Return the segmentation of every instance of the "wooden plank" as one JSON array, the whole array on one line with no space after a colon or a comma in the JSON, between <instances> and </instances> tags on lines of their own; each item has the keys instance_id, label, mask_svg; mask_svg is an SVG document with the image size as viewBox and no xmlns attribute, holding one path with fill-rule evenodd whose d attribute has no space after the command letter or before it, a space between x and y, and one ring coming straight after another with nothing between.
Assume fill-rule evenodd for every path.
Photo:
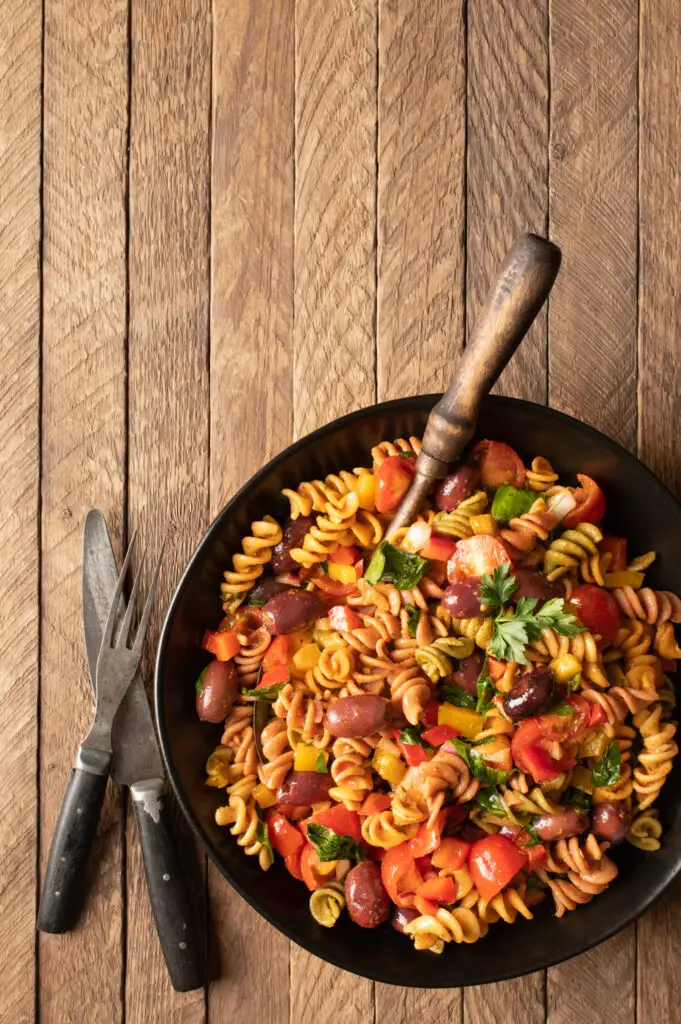
<instances>
[{"instance_id":1,"label":"wooden plank","mask_svg":"<svg viewBox=\"0 0 681 1024\"><path fill-rule=\"evenodd\" d=\"M130 530L137 526L152 555L144 566L147 585L152 562L170 528L171 532L150 630L152 638L156 635L174 585L207 522L209 401L208 364L209 299L209 205L211 16L209 0L187 0L173 4L151 5L133 0L131 14L132 79L131 84L129 285L129 416L128 517ZM127 873L128 906L125 1002L127 1024L178 1021L200 1022L206 1017L204 991L179 995L172 990L151 914L136 829L129 814ZM198 871L192 840L177 816L175 822L190 876ZM146 668L147 679L151 677L153 658L150 651Z\"/></svg>"},{"instance_id":2,"label":"wooden plank","mask_svg":"<svg viewBox=\"0 0 681 1024\"><path fill-rule=\"evenodd\" d=\"M378 399L446 389L464 341L465 242L466 48L464 0L437 0L419 5L403 0L379 0L378 224L377 373Z\"/></svg>"},{"instance_id":3,"label":"wooden plank","mask_svg":"<svg viewBox=\"0 0 681 1024\"><path fill-rule=\"evenodd\" d=\"M39 429L40 305L41 89L42 13L40 0L1 0L0 7L3 41L0 50L0 91L12 100L0 106L0 281L0 352L4 371L0 391L0 475L4 484L0 496L0 550L7 553L0 578L0 615L4 625L0 642L0 795L0 859L4 877L12 882L2 887L0 907L4 938L0 950L0 976L4 979L0 1018L26 1024L33 1018L36 984L34 914L37 879L37 784L39 615L39 520L40 438Z\"/></svg>"},{"instance_id":4,"label":"wooden plank","mask_svg":"<svg viewBox=\"0 0 681 1024\"><path fill-rule=\"evenodd\" d=\"M548 199L548 0L531 0L522 4L509 0L490 5L476 3L469 5L468 28L468 119L467 232L467 323L470 330L496 269L512 243L524 231L546 234ZM494 390L503 394L544 403L547 395L547 315L545 307Z\"/></svg>"},{"instance_id":5,"label":"wooden plank","mask_svg":"<svg viewBox=\"0 0 681 1024\"><path fill-rule=\"evenodd\" d=\"M636 444L636 349L637 171L637 1L625 0L615 5L603 0L550 0L551 83L550 198L550 228L553 239L563 248L563 269L550 300L550 404L592 423L631 449Z\"/></svg>"},{"instance_id":6,"label":"wooden plank","mask_svg":"<svg viewBox=\"0 0 681 1024\"><path fill-rule=\"evenodd\" d=\"M330 7L311 0L297 0L295 16L295 295L293 393L295 435L301 435L339 415L374 402L376 183L376 63L377 51L375 0L341 0ZM329 1019L368 1024L374 1020L373 984L329 966L295 945L291 947L290 1021L299 1024Z\"/></svg>"},{"instance_id":7,"label":"wooden plank","mask_svg":"<svg viewBox=\"0 0 681 1024\"><path fill-rule=\"evenodd\" d=\"M639 401L639 455L677 494L681 496L681 469L677 455L676 414L681 383L679 376L679 344L671 325L679 308L678 282L680 267L677 242L681 225L681 194L677 122L674 112L681 100L681 82L677 65L681 34L677 3L670 0L654 5L642 4L640 46L640 182ZM681 978L673 966L678 962L679 946L678 918L681 905L681 888L678 883L653 910L638 922L637 1021L643 1024L678 1019L681 998Z\"/></svg>"},{"instance_id":8,"label":"wooden plank","mask_svg":"<svg viewBox=\"0 0 681 1024\"><path fill-rule=\"evenodd\" d=\"M215 0L214 7L213 94L211 385L211 452L210 475L211 515L215 515L230 495L267 460L291 440L293 417L291 397L293 310L294 0L268 0L254 5L247 0ZM219 973L209 992L208 1008L210 1021L240 1020L246 1005L253 1020L289 1024L289 942L244 902L210 864L208 881Z\"/></svg>"},{"instance_id":9,"label":"wooden plank","mask_svg":"<svg viewBox=\"0 0 681 1024\"><path fill-rule=\"evenodd\" d=\"M441 0L428 4L413 4L403 0L379 0L378 211L377 362L377 394L378 400L446 389L465 338L465 145L466 42L464 8L461 0ZM406 1022L421 1018L457 1022L463 1011L461 990L437 992L375 984L376 1021Z\"/></svg>"},{"instance_id":10,"label":"wooden plank","mask_svg":"<svg viewBox=\"0 0 681 1024\"><path fill-rule=\"evenodd\" d=\"M125 222L127 115L127 0L92 5L88 0L46 0L44 16L44 234L43 238L42 577L40 762L40 855L43 868L76 746L91 722L92 698L80 617L82 524L88 508L97 504L105 513L117 543L123 530L125 442L125 315L126 239ZM62 1024L86 1005L94 1017L114 1022L122 1019L123 917L121 820L121 796L110 787L90 865L92 882L80 927L65 936L39 935L39 1020Z\"/></svg>"},{"instance_id":11,"label":"wooden plank","mask_svg":"<svg viewBox=\"0 0 681 1024\"><path fill-rule=\"evenodd\" d=\"M468 20L468 109L467 242L467 323L469 331L500 261L517 236L528 229L544 236L547 228L548 186L548 0L534 0L520 5L511 0L492 5L470 4ZM545 1016L545 971L507 982L464 990L464 1020L469 1024L490 1024L503 1018L543 1024ZM495 392L544 403L547 395L547 312L544 308L495 388Z\"/></svg>"},{"instance_id":12,"label":"wooden plank","mask_svg":"<svg viewBox=\"0 0 681 1024\"><path fill-rule=\"evenodd\" d=\"M637 193L637 82L638 16L636 0L624 0L620 3L550 0L551 87L550 200L550 234L563 250L564 268L551 299L549 311L549 363L551 404L592 423L630 448L636 444ZM631 927L601 947L548 972L548 1019L553 1024L582 1015L624 1024L634 1019L635 935Z\"/></svg>"}]
</instances>

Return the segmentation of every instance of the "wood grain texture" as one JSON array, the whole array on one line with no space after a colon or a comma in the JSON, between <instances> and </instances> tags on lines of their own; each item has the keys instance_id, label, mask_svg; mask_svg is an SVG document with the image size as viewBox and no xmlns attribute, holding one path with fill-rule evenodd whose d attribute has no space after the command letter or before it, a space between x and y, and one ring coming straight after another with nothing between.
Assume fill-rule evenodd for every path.
<instances>
[{"instance_id":1,"label":"wood grain texture","mask_svg":"<svg viewBox=\"0 0 681 1024\"><path fill-rule=\"evenodd\" d=\"M137 527L151 554L145 566L145 580L164 538L170 533L150 631L146 677L152 676L153 645L172 591L208 519L209 386L208 381L209 281L210 78L211 32L209 0L179 0L175 4L151 5L133 0L131 23L132 64L130 145L128 518L130 529ZM136 829L128 816L126 1024L204 1020L205 1002L203 990L179 995L172 990L152 919ZM187 826L177 816L175 829L191 878L199 869Z\"/></svg>"},{"instance_id":2,"label":"wood grain texture","mask_svg":"<svg viewBox=\"0 0 681 1024\"><path fill-rule=\"evenodd\" d=\"M348 411L375 401L374 375L375 327L375 248L376 210L375 197L377 66L376 6L373 0L342 0L328 7L313 0L297 0L295 15L295 163L294 356L293 379L294 433L298 437ZM370 1024L374 1020L373 984L325 964L296 945L291 945L291 1024L309 1024L324 1019Z\"/></svg>"},{"instance_id":3,"label":"wood grain texture","mask_svg":"<svg viewBox=\"0 0 681 1024\"><path fill-rule=\"evenodd\" d=\"M548 182L548 0L533 0L519 5L515 0L504 0L496 4L472 3L468 7L467 210L467 321L469 332L497 268L515 239L527 230L544 236L547 228ZM494 392L544 403L547 395L547 312L544 306L523 344L494 388Z\"/></svg>"},{"instance_id":4,"label":"wood grain texture","mask_svg":"<svg viewBox=\"0 0 681 1024\"><path fill-rule=\"evenodd\" d=\"M120 0L92 4L87 0L47 0L45 5L44 84L42 514L42 584L40 762L40 854L43 867L76 746L91 722L92 698L81 623L81 533L86 511L95 504L105 512L116 544L121 539L125 477L125 227L127 92L127 2ZM122 1020L123 914L120 793L110 787L89 867L91 880L85 912L77 929L65 936L39 935L39 1017L44 1022L82 1021L85 1007L101 1019L113 1022Z\"/></svg>"},{"instance_id":5,"label":"wood grain texture","mask_svg":"<svg viewBox=\"0 0 681 1024\"><path fill-rule=\"evenodd\" d=\"M544 980L546 972L540 971L527 976L502 983L471 987L464 991L464 1024L497 1024L501 1021L521 1021L530 1024L543 1024L545 1017L545 999Z\"/></svg>"},{"instance_id":6,"label":"wood grain texture","mask_svg":"<svg viewBox=\"0 0 681 1024\"><path fill-rule=\"evenodd\" d=\"M465 337L464 291L465 283L465 148L466 38L463 0L437 0L417 5L406 0L379 0L378 202L377 381L379 400L447 388Z\"/></svg>"},{"instance_id":7,"label":"wood grain texture","mask_svg":"<svg viewBox=\"0 0 681 1024\"><path fill-rule=\"evenodd\" d=\"M631 449L636 441L637 193L637 65L638 37L637 0L624 0L616 5L603 0L550 0L551 131L550 148L550 227L552 238L563 249L563 268L550 302L550 404L599 427Z\"/></svg>"},{"instance_id":8,"label":"wood grain texture","mask_svg":"<svg viewBox=\"0 0 681 1024\"><path fill-rule=\"evenodd\" d=\"M218 0L214 3L213 88L211 391L211 453L210 476L211 516L216 514L230 495L267 460L291 440L293 420L292 387L293 306L294 132L294 0L270 0L255 5L247 0ZM209 991L208 1008L210 1021L239 1020L246 1005L251 1018L277 1024L289 1024L289 941L250 908L210 864L208 879L215 943L212 957L217 976Z\"/></svg>"},{"instance_id":9,"label":"wood grain texture","mask_svg":"<svg viewBox=\"0 0 681 1024\"><path fill-rule=\"evenodd\" d=\"M0 828L0 860L3 876L12 883L0 885L0 913L4 937L0 949L0 975L5 996L0 1003L0 1022L26 1024L33 1019L36 975L34 917L36 886L38 692L39 619L39 527L40 455L39 445L40 295L39 264L41 169L41 77L42 13L40 0L1 0L0 19L3 29L0 50L0 90L13 101L0 105L0 211L0 349L4 366L0 391L0 474L4 485L0 493L0 550L7 553L0 579L0 617L4 625L0 642Z\"/></svg>"},{"instance_id":10,"label":"wood grain texture","mask_svg":"<svg viewBox=\"0 0 681 1024\"><path fill-rule=\"evenodd\" d=\"M408 988L376 983L376 1024L411 1024L415 1021L428 1021L428 1024L458 1024L462 1019L462 989L439 990Z\"/></svg>"},{"instance_id":11,"label":"wood grain texture","mask_svg":"<svg viewBox=\"0 0 681 1024\"><path fill-rule=\"evenodd\" d=\"M676 3L668 1L659 4L642 3L640 13L640 194L639 389L639 455L676 494L681 496L681 468L678 456L677 414L681 384L676 325L681 304L678 239L681 228L681 172L678 139L678 119L675 113L681 101L681 78L678 61L681 44L681 24ZM681 887L678 883L637 925L637 1021L642 1024L678 1019L681 1002L681 981L677 967L680 949L678 921L681 908Z\"/></svg>"},{"instance_id":12,"label":"wood grain texture","mask_svg":"<svg viewBox=\"0 0 681 1024\"><path fill-rule=\"evenodd\" d=\"M631 449L636 444L637 204L637 63L638 41L637 2L630 0L617 4L550 0L551 131L550 148L550 233L563 252L563 271L552 294L549 312L550 404L590 422ZM576 1012L624 1024L634 1020L635 933L633 926L593 951L549 971L547 995L549 1023L572 1021Z\"/></svg>"},{"instance_id":13,"label":"wood grain texture","mask_svg":"<svg viewBox=\"0 0 681 1024\"><path fill-rule=\"evenodd\" d=\"M295 19L295 167L295 231L294 424L297 437L341 414L371 403L374 395L375 272L376 61L377 49L375 0L339 0L333 5L318 4L315 0L297 0Z\"/></svg>"}]
</instances>

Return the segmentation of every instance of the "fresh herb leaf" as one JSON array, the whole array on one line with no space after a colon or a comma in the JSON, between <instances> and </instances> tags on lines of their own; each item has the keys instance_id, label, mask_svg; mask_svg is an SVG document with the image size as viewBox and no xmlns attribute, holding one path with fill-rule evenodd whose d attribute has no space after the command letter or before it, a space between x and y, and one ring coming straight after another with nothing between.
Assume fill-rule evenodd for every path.
<instances>
[{"instance_id":1,"label":"fresh herb leaf","mask_svg":"<svg viewBox=\"0 0 681 1024\"><path fill-rule=\"evenodd\" d=\"M491 513L497 522L504 523L528 512L537 499L538 495L530 490L520 490L509 484L502 484L495 493L491 509Z\"/></svg>"},{"instance_id":2,"label":"fresh herb leaf","mask_svg":"<svg viewBox=\"0 0 681 1024\"><path fill-rule=\"evenodd\" d=\"M208 666L205 666L197 679L195 683L195 690L197 695L201 696L203 689L203 680L207 670Z\"/></svg>"},{"instance_id":3,"label":"fresh herb leaf","mask_svg":"<svg viewBox=\"0 0 681 1024\"><path fill-rule=\"evenodd\" d=\"M544 714L564 717L575 714L574 708L564 701L559 701L548 709Z\"/></svg>"},{"instance_id":4,"label":"fresh herb leaf","mask_svg":"<svg viewBox=\"0 0 681 1024\"><path fill-rule=\"evenodd\" d=\"M579 687L581 682L582 674L583 673L579 672L573 677L567 681L565 685L568 696L575 692Z\"/></svg>"},{"instance_id":5,"label":"fresh herb leaf","mask_svg":"<svg viewBox=\"0 0 681 1024\"><path fill-rule=\"evenodd\" d=\"M413 605L408 604L404 606L407 616L407 625L412 638L416 637L417 628L420 617L420 611Z\"/></svg>"},{"instance_id":6,"label":"fresh herb leaf","mask_svg":"<svg viewBox=\"0 0 681 1024\"><path fill-rule=\"evenodd\" d=\"M328 561L325 560L320 563L320 567L324 573L328 575Z\"/></svg>"},{"instance_id":7,"label":"fresh herb leaf","mask_svg":"<svg viewBox=\"0 0 681 1024\"><path fill-rule=\"evenodd\" d=\"M588 813L591 808L591 798L588 793L576 787L570 787L565 793L562 799L563 803L573 807L581 812Z\"/></svg>"},{"instance_id":8,"label":"fresh herb leaf","mask_svg":"<svg viewBox=\"0 0 681 1024\"><path fill-rule=\"evenodd\" d=\"M495 817L502 818L506 816L507 812L500 795L495 787L480 788L476 796L476 803L486 811Z\"/></svg>"},{"instance_id":9,"label":"fresh herb leaf","mask_svg":"<svg viewBox=\"0 0 681 1024\"><path fill-rule=\"evenodd\" d=\"M532 822L529 822L523 826L524 831L529 835L529 842L518 844L523 848L533 847L539 845L541 841L538 836L535 828Z\"/></svg>"},{"instance_id":10,"label":"fresh herb leaf","mask_svg":"<svg viewBox=\"0 0 681 1024\"><path fill-rule=\"evenodd\" d=\"M542 629L552 629L561 636L574 637L584 629L572 613L565 611L563 598L548 599L537 611L538 599L525 597L518 600L516 608L510 614L497 614L494 625L494 635L487 652L501 660L514 661L521 664L527 664L528 660L525 654L526 645L540 638Z\"/></svg>"},{"instance_id":11,"label":"fresh herb leaf","mask_svg":"<svg viewBox=\"0 0 681 1024\"><path fill-rule=\"evenodd\" d=\"M503 609L509 601L518 586L514 577L510 575L511 563L509 562L495 568L491 577L487 573L483 575L479 589L479 598L481 603L489 607Z\"/></svg>"},{"instance_id":12,"label":"fresh herb leaf","mask_svg":"<svg viewBox=\"0 0 681 1024\"><path fill-rule=\"evenodd\" d=\"M409 590L417 586L430 566L430 562L416 554L406 552L384 540L379 546L374 553L364 576L365 580L371 585L381 581L392 583L400 590Z\"/></svg>"},{"instance_id":13,"label":"fresh herb leaf","mask_svg":"<svg viewBox=\"0 0 681 1024\"><path fill-rule=\"evenodd\" d=\"M361 861L365 859L363 851L355 839L348 835L340 835L327 827L315 822L310 822L307 826L307 837L314 847L321 861L328 861L346 859Z\"/></svg>"},{"instance_id":14,"label":"fresh herb leaf","mask_svg":"<svg viewBox=\"0 0 681 1024\"><path fill-rule=\"evenodd\" d=\"M416 456L415 456L413 452L409 451L400 452L398 457L405 459L414 460Z\"/></svg>"},{"instance_id":15,"label":"fresh herb leaf","mask_svg":"<svg viewBox=\"0 0 681 1024\"><path fill-rule=\"evenodd\" d=\"M465 690L453 681L442 688L441 693L444 700L452 705L475 710L477 702L475 695Z\"/></svg>"},{"instance_id":16,"label":"fresh herb leaf","mask_svg":"<svg viewBox=\"0 0 681 1024\"><path fill-rule=\"evenodd\" d=\"M286 684L287 683L277 683L269 686L251 689L243 689L241 694L245 697L253 697L257 700L272 703L276 700Z\"/></svg>"},{"instance_id":17,"label":"fresh herb leaf","mask_svg":"<svg viewBox=\"0 0 681 1024\"><path fill-rule=\"evenodd\" d=\"M315 765L317 773L328 773L329 769L327 763L326 758L323 751L319 751L316 760Z\"/></svg>"},{"instance_id":18,"label":"fresh herb leaf","mask_svg":"<svg viewBox=\"0 0 681 1024\"><path fill-rule=\"evenodd\" d=\"M433 749L431 746L423 742L421 734L423 730L422 726L419 725L415 726L408 726L399 733L398 742L406 746L420 746L429 751Z\"/></svg>"},{"instance_id":19,"label":"fresh herb leaf","mask_svg":"<svg viewBox=\"0 0 681 1024\"><path fill-rule=\"evenodd\" d=\"M592 773L592 780L595 786L602 787L610 787L620 780L621 772L621 753L618 742L614 739L608 745L601 759L595 763Z\"/></svg>"},{"instance_id":20,"label":"fresh herb leaf","mask_svg":"<svg viewBox=\"0 0 681 1024\"><path fill-rule=\"evenodd\" d=\"M492 698L499 692L495 686L493 681L487 674L481 674L476 683L477 698L475 709L477 713L484 715L493 707Z\"/></svg>"},{"instance_id":21,"label":"fresh herb leaf","mask_svg":"<svg viewBox=\"0 0 681 1024\"><path fill-rule=\"evenodd\" d=\"M271 861L274 861L274 854L269 835L267 823L261 820L256 827L256 838L267 850Z\"/></svg>"},{"instance_id":22,"label":"fresh herb leaf","mask_svg":"<svg viewBox=\"0 0 681 1024\"><path fill-rule=\"evenodd\" d=\"M512 771L500 771L489 767L480 751L458 738L453 738L450 742L464 759L475 778L488 787L507 783Z\"/></svg>"}]
</instances>

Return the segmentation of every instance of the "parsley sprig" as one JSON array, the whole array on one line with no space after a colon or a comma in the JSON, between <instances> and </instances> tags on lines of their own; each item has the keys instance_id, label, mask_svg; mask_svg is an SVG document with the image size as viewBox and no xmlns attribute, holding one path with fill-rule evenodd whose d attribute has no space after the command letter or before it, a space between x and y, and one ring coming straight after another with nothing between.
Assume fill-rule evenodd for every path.
<instances>
[{"instance_id":1,"label":"parsley sprig","mask_svg":"<svg viewBox=\"0 0 681 1024\"><path fill-rule=\"evenodd\" d=\"M307 826L307 836L314 847L321 861L348 859L360 861L364 861L364 854L360 846L354 838L348 835L339 834L327 827L315 822L310 822Z\"/></svg>"},{"instance_id":2,"label":"parsley sprig","mask_svg":"<svg viewBox=\"0 0 681 1024\"><path fill-rule=\"evenodd\" d=\"M506 612L506 606L519 586L510 572L511 566L509 562L495 568L491 578L488 573L483 576L479 594L482 603L497 610L494 621L494 634L488 649L489 654L501 660L527 664L528 660L525 654L525 647L540 638L542 629L551 629L561 636L573 637L585 629L573 614L565 610L563 598L553 598L546 601L539 607L539 599L535 597L521 597L513 610Z\"/></svg>"}]
</instances>

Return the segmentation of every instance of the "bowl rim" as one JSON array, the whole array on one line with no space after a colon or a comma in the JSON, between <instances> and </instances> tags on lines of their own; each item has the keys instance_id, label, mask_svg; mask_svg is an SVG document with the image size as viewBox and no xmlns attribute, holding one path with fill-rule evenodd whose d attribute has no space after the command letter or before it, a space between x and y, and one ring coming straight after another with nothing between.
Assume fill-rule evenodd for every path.
<instances>
[{"instance_id":1,"label":"bowl rim","mask_svg":"<svg viewBox=\"0 0 681 1024\"><path fill-rule=\"evenodd\" d=\"M425 985L417 979L396 983L395 978L379 969L363 970L361 966L349 968L338 956L320 953L313 942L304 940L283 921L275 920L266 903L248 893L235 876L227 870L212 841L196 816L181 784L170 755L170 746L164 722L163 668L173 620L184 590L203 551L220 532L224 521L245 493L264 479L279 465L297 452L342 427L369 415L397 413L432 406L442 397L442 393L431 393L388 400L344 414L293 442L267 462L242 485L223 506L200 537L172 595L160 632L154 670L154 710L162 755L174 794L185 818L210 859L237 893L273 927L315 956L349 973L380 982L407 988L460 988L509 980L564 963L606 941L629 925L652 907L670 887L681 873L681 853L677 854L676 862L665 878L657 881L634 910L625 909L616 922L598 927L573 954L546 952L541 965L519 970L499 968L482 972L482 978L452 987L443 971L443 983ZM635 455L598 429L562 411L528 400L488 393L482 403L513 409L537 410L544 416L566 424L615 452L618 457L636 464L657 486L663 488L681 513L681 503L670 489Z\"/></svg>"}]
</instances>

